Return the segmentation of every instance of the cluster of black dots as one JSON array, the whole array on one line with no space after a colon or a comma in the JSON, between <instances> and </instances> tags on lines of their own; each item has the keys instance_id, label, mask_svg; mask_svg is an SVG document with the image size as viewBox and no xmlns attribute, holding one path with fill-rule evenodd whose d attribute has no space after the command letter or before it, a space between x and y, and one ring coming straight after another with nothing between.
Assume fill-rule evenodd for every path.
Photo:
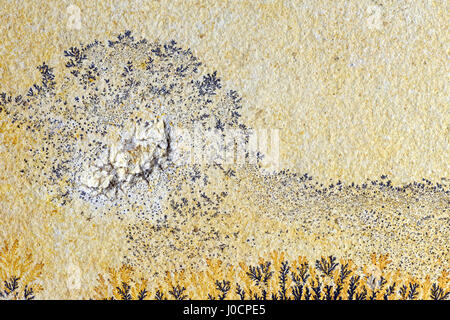
<instances>
[{"instance_id":1,"label":"cluster of black dots","mask_svg":"<svg viewBox=\"0 0 450 320\"><path fill-rule=\"evenodd\" d=\"M51 67L44 63L38 68L42 76L42 83L33 85L25 94L14 97L5 93L0 94L0 110L6 114L12 123L31 131L40 133L42 140L40 145L29 149L29 156L23 171L29 174L29 179L36 183L45 184L49 191L60 204L67 204L75 196L93 204L95 210L100 210L106 203L124 214L149 201L149 194L133 189L121 194L112 202L106 197L92 197L88 192L76 189L77 179L85 164L93 162L108 147L103 138L111 130L121 130L129 121L139 124L147 120L141 117L141 110L156 117L166 117L166 122L187 129L200 125L204 130L216 130L223 131L230 128L247 128L241 120L241 99L235 90L225 91L216 72L201 74L200 69L202 65L189 49L184 50L173 41L166 43L151 43L144 39L135 41L130 31L119 35L116 40L105 43L98 41L78 47L72 47L64 51L66 72L61 83L57 84ZM192 167L182 174L192 175ZM158 178L168 180L168 172ZM163 182L157 181L158 186ZM145 212L139 214L145 216Z\"/></svg>"},{"instance_id":2,"label":"cluster of black dots","mask_svg":"<svg viewBox=\"0 0 450 320\"><path fill-rule=\"evenodd\" d=\"M382 194L394 198L406 193L410 199L419 201L425 197L437 197L444 204L442 210L447 211L450 203L448 181L445 177L436 183L426 179L400 186L394 185L386 175L359 184L334 181L319 183L309 175L283 170L270 174L261 175L258 166L246 166L242 168L228 168L214 163L201 168L195 165L184 168L170 168L156 177L154 193L150 194L144 185L137 185L112 200L104 197L93 196L76 188L77 178L84 164L92 162L108 147L104 140L109 131L123 129L128 122L141 123L147 120L140 115L142 110L156 117L166 117L168 122L187 129L200 125L205 130L249 129L242 116L242 100L236 91L224 88L216 72L201 72L203 66L190 50L179 47L175 41L161 43L137 40L128 31L107 43L96 41L89 44L70 48L64 51L66 71L61 83L57 82L52 68L45 63L38 67L43 81L29 88L25 94L17 96L0 92L0 113L13 124L41 137L40 145L30 146L28 158L22 160L23 172L31 182L47 186L55 201L64 206L68 204L75 198L91 203L94 210L124 214L133 213L143 218L160 214L159 223L153 233L169 227L167 213L180 217L185 221L197 216L210 216L212 222L216 216L227 213L221 203L229 194L228 186L243 180L255 183L254 196L264 202L284 202L294 209L300 199L338 197L353 195L368 198ZM131 225L127 237L132 244L130 256L149 256L145 249L149 234L138 225ZM211 191L211 177L218 176L227 181L220 190ZM213 231L205 235L205 239L215 235Z\"/></svg>"}]
</instances>

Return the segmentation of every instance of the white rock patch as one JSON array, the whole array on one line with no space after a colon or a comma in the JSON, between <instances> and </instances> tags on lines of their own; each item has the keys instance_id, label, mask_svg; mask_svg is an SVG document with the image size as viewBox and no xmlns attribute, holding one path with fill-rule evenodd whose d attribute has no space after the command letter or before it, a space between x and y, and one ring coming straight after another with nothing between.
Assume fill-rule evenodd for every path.
<instances>
[{"instance_id":1,"label":"white rock patch","mask_svg":"<svg viewBox=\"0 0 450 320\"><path fill-rule=\"evenodd\" d=\"M169 134L163 119L142 124L137 124L132 126L130 130L126 130L120 133L120 137L118 141L113 141L106 151L101 154L100 157L84 171L79 180L82 187L90 192L94 195L101 194L116 195L118 190L123 190L128 186L136 182L137 179L142 179L148 182L149 175L157 168L166 168L169 154L170 140Z\"/></svg>"}]
</instances>

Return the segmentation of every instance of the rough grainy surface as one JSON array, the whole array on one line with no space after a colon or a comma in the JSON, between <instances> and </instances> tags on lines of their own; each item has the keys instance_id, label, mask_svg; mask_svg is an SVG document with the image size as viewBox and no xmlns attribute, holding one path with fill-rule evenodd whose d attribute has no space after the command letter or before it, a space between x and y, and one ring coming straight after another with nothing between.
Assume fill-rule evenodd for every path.
<instances>
[{"instance_id":1,"label":"rough grainy surface","mask_svg":"<svg viewBox=\"0 0 450 320\"><path fill-rule=\"evenodd\" d=\"M1 253L0 281L16 276L29 280L38 298L116 297L115 284L134 282L134 298L146 286L154 299L160 291L173 295L175 284L185 285L189 297L204 298L213 293L216 280L235 280L247 273L237 270L269 258L275 268L283 268L282 259L301 264L317 260L315 266L327 278L335 268L331 258L328 272L321 257L330 255L355 262L354 272L368 281L354 292L363 297L366 289L383 298L380 274L393 283L421 281L419 298L438 297L439 289L448 290L450 221L447 77L448 8L444 2L362 1L237 1L196 1L100 2L84 3L60 1L37 2L7 1L2 6L1 44L0 149L0 240L6 241ZM253 146L253 136L267 132L271 147ZM416 297L413 287L398 290L398 297ZM201 281L195 270L207 270L208 280ZM134 280L127 275L130 267L136 272ZM141 276L152 284L137 283ZM431 281L441 286L431 288Z\"/></svg>"}]
</instances>

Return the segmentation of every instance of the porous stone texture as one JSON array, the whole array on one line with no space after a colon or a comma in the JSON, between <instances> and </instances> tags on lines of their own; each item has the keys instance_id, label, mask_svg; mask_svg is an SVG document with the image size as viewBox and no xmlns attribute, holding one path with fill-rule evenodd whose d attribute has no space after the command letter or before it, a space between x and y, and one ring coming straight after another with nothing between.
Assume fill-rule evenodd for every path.
<instances>
[{"instance_id":1,"label":"porous stone texture","mask_svg":"<svg viewBox=\"0 0 450 320\"><path fill-rule=\"evenodd\" d=\"M414 1L218 1L98 1L4 1L0 13L4 22L0 26L0 129L0 241L20 240L20 251L32 250L34 260L44 263L41 298L89 298L99 274L127 263L154 284L168 273L183 270L204 270L207 259L218 258L224 265L253 264L275 252L284 252L286 259L296 259L301 255L312 261L326 254L352 260L360 267L369 263L373 253L390 255L390 271L400 270L408 277L436 279L450 264L448 110L446 75L447 8L444 2ZM221 136L237 131L239 138L217 149L248 148L252 131L279 129L279 162L275 169L266 151L244 154L256 162L225 163L222 152L205 161L193 161L191 132L200 129L201 156L215 146L209 134ZM79 270L81 287L69 289L67 284L74 269Z\"/></svg>"}]
</instances>

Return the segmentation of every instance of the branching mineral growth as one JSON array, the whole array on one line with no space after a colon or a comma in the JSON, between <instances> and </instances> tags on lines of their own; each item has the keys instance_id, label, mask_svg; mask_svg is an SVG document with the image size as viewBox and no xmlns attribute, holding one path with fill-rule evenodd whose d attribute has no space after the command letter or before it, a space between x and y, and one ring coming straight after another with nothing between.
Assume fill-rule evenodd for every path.
<instances>
[{"instance_id":1,"label":"branching mineral growth","mask_svg":"<svg viewBox=\"0 0 450 320\"><path fill-rule=\"evenodd\" d=\"M365 266L373 253L389 255L391 271L400 270L411 276L436 278L449 266L449 178L411 180L405 184L394 183L388 173L354 182L350 179L343 181L328 176L314 177L308 172L271 167L278 159L256 150L257 161L237 166L222 163L224 147L246 150L249 136L238 133L239 139L216 144L217 140L232 132L249 132L260 129L246 117L248 103L219 77L219 73L208 69L188 50L171 41L161 43L135 39L130 31L108 42L94 41L85 45L69 47L63 52L62 77L55 77L55 67L47 61L38 66L42 80L21 93L1 93L0 98L0 211L3 237L10 238L27 230L36 254L47 266L45 275L47 288L59 287L62 282L54 282L52 276L65 280L61 266L73 263L84 267L86 277L99 273L114 264L124 263L151 277L160 277L170 271L203 268L206 258L217 258L225 264L236 265L237 261L255 265L260 257L269 257L273 251L282 252L291 260L305 255L311 262L325 254L356 261L358 265ZM319 135L305 134L309 138L302 141L308 162L322 165L327 143ZM192 142L208 145L200 153L212 149L212 160L200 163L182 160L187 154L192 160ZM204 135L190 139L183 131L191 133L197 127ZM337 126L346 122L339 117L333 124ZM442 135L437 137L442 142L447 137ZM82 265L87 257L90 265ZM326 153L341 158L338 153ZM434 155L442 156L437 148Z\"/></svg>"}]
</instances>

